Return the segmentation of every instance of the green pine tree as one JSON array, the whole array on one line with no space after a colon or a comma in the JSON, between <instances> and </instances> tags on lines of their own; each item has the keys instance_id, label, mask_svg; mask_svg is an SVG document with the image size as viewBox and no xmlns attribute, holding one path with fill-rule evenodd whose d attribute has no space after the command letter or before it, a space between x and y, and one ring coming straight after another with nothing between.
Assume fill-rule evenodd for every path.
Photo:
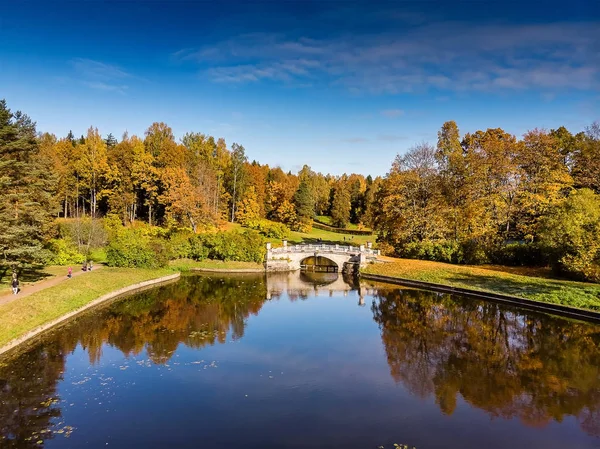
<instances>
[{"instance_id":1,"label":"green pine tree","mask_svg":"<svg viewBox=\"0 0 600 449\"><path fill-rule=\"evenodd\" d=\"M294 197L294 201L298 217L306 219L312 219L314 215L314 201L308 183L304 180L300 182L297 192L296 190Z\"/></svg>"},{"instance_id":2,"label":"green pine tree","mask_svg":"<svg viewBox=\"0 0 600 449\"><path fill-rule=\"evenodd\" d=\"M13 114L7 106L5 100L0 100L0 264L6 267L37 262L43 258L43 241L53 214L58 209L54 196L55 179L50 170L49 163L39 154L35 126L29 117L19 111Z\"/></svg>"},{"instance_id":3,"label":"green pine tree","mask_svg":"<svg viewBox=\"0 0 600 449\"><path fill-rule=\"evenodd\" d=\"M106 146L109 150L110 149L116 146L118 143L117 139L111 134L113 133L109 133L106 138L105 140Z\"/></svg>"}]
</instances>

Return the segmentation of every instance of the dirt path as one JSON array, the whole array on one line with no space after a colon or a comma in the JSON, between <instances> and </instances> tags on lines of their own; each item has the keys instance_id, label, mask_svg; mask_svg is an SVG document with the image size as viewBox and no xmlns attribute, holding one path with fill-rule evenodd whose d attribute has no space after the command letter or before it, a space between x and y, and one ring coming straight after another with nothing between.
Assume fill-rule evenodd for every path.
<instances>
[{"instance_id":1,"label":"dirt path","mask_svg":"<svg viewBox=\"0 0 600 449\"><path fill-rule=\"evenodd\" d=\"M22 285L20 292L16 295L12 294L12 289L8 292L0 294L0 305L3 305L27 296L37 292L69 280L66 273L67 273L68 268L65 267L65 274L56 276L56 277L29 285ZM72 277L74 277L87 274L88 273L83 271L78 267L73 270ZM100 270L103 266L98 264L93 266L93 271Z\"/></svg>"}]
</instances>

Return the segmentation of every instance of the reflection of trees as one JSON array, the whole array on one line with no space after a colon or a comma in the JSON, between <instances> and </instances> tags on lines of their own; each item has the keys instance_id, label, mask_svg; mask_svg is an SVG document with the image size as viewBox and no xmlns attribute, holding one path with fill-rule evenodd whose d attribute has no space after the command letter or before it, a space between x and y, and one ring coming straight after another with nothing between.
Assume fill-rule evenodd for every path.
<instances>
[{"instance_id":1,"label":"reflection of trees","mask_svg":"<svg viewBox=\"0 0 600 449\"><path fill-rule=\"evenodd\" d=\"M167 361L180 343L196 348L225 342L226 334L230 330L234 339L243 337L247 316L259 313L266 296L266 288L262 278L250 278L243 280L232 278L188 277L175 284L148 292L133 300L125 300L104 311L89 315L73 323L69 330L58 335L63 345L72 350L79 343L88 351L92 364L101 358L102 345L107 343L127 354L138 354L146 348L152 360L157 363L163 363Z\"/></svg>"},{"instance_id":2,"label":"reflection of trees","mask_svg":"<svg viewBox=\"0 0 600 449\"><path fill-rule=\"evenodd\" d=\"M61 411L57 404L59 400L56 389L57 383L64 370L64 355L55 344L44 347L37 347L17 359L8 366L0 367L0 447L11 448L32 448L39 447L37 442L52 438L54 433L48 431L52 419L61 417Z\"/></svg>"},{"instance_id":3,"label":"reflection of trees","mask_svg":"<svg viewBox=\"0 0 600 449\"><path fill-rule=\"evenodd\" d=\"M595 326L558 319L536 314L522 314L494 303L455 300L449 295L409 290L396 290L379 292L379 301L373 303L374 320L380 325L392 376L415 394L425 397L433 394L441 410L448 415L454 412L458 393L469 403L494 415L507 418L518 417L527 425L543 426L553 419L559 421L569 414L578 417L584 430L593 434L599 434L600 394L600 334Z\"/></svg>"},{"instance_id":4,"label":"reflection of trees","mask_svg":"<svg viewBox=\"0 0 600 449\"><path fill-rule=\"evenodd\" d=\"M0 448L29 448L42 447L36 443L53 437L51 420L62 416L56 389L65 367L65 355L75 349L79 343L87 350L92 364L100 360L103 343L120 349L126 355L139 353L146 347L153 362L162 363L167 361L180 343L196 348L225 342L227 332L231 332L233 338L241 338L244 334L246 319L252 314L257 314L265 301L266 287L262 277L249 279L193 277L183 279L176 284L146 292L136 297L119 302L107 309L88 314L74 321L44 345L39 345L0 368Z\"/></svg>"}]
</instances>

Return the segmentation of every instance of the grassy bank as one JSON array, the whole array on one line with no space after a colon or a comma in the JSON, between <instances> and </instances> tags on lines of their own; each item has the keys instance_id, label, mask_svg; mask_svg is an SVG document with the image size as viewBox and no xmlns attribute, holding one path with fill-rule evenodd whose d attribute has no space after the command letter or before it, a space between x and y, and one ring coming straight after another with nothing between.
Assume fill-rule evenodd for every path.
<instances>
[{"instance_id":1,"label":"grassy bank","mask_svg":"<svg viewBox=\"0 0 600 449\"><path fill-rule=\"evenodd\" d=\"M393 262L371 265L362 270L367 273L428 282L469 289L511 295L538 301L564 305L600 311L600 284L585 283L560 280L534 276L529 276L490 269L452 265L443 263L426 261L403 259L393 259Z\"/></svg>"},{"instance_id":2,"label":"grassy bank","mask_svg":"<svg viewBox=\"0 0 600 449\"><path fill-rule=\"evenodd\" d=\"M170 267L175 270L180 271L189 271L194 268L203 269L217 269L226 271L227 270L239 270L241 269L246 270L250 269L255 270L264 270L264 265L252 262L225 261L215 260L210 260L196 261L188 259L178 259L170 262Z\"/></svg>"},{"instance_id":3,"label":"grassy bank","mask_svg":"<svg viewBox=\"0 0 600 449\"><path fill-rule=\"evenodd\" d=\"M78 309L103 295L125 287L173 273L172 269L160 269L156 270L116 268L103 268L103 269L76 277L28 296L0 306L0 346L36 328L65 314Z\"/></svg>"}]
</instances>

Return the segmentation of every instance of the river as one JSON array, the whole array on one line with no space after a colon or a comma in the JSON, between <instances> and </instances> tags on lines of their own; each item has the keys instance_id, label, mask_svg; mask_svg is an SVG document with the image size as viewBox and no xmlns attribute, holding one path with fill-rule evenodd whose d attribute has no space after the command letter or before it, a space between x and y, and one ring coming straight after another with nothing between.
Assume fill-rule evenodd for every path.
<instances>
[{"instance_id":1,"label":"river","mask_svg":"<svg viewBox=\"0 0 600 449\"><path fill-rule=\"evenodd\" d=\"M0 367L0 448L269 448L391 448L395 442L419 449L561 449L600 448L600 326L527 311L469 298L381 284L357 283L332 273L272 275L187 275L175 283L139 293L86 314L51 333Z\"/></svg>"}]
</instances>

